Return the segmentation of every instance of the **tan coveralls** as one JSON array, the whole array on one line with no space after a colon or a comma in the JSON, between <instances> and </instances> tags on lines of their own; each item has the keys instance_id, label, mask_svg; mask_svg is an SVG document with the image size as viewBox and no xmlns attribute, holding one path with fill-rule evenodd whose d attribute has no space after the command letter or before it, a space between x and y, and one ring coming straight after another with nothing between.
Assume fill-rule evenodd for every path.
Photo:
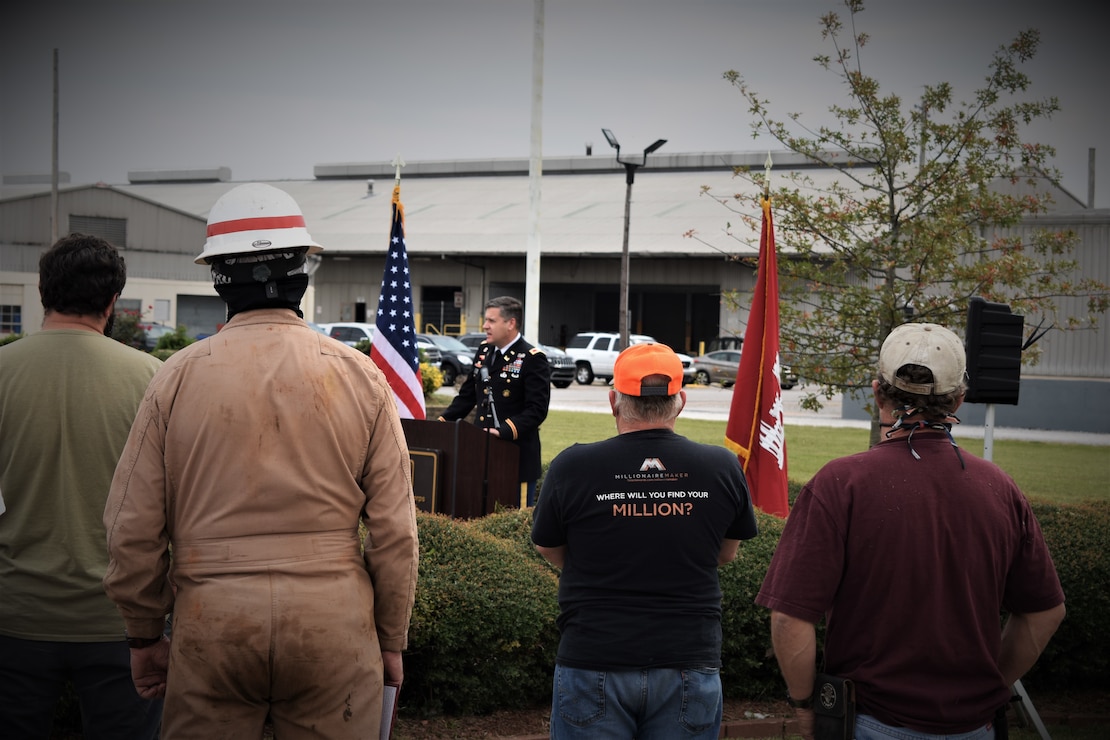
<instances>
[{"instance_id":1,"label":"tan coveralls","mask_svg":"<svg viewBox=\"0 0 1110 740\"><path fill-rule=\"evenodd\" d=\"M376 738L381 708L382 652L405 648L417 576L417 535L407 447L392 394L382 374L365 355L310 329L289 310L263 309L236 315L218 334L175 353L150 383L118 466L104 514L111 560L104 582L108 596L118 604L130 636L159 635L165 614L173 611L171 652L162 738L259 737L268 715L279 738ZM364 557L360 555L357 528L361 516L368 528Z\"/></svg>"}]
</instances>

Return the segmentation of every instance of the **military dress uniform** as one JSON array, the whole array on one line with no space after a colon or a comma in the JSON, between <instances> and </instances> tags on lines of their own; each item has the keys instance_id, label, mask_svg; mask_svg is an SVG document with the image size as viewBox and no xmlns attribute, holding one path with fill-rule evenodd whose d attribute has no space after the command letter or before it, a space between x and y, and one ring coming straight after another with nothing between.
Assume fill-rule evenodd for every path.
<instances>
[{"instance_id":1,"label":"military dress uniform","mask_svg":"<svg viewBox=\"0 0 1110 740\"><path fill-rule=\"evenodd\" d=\"M539 477L541 469L541 454L539 429L548 412L550 397L550 367L545 353L520 337L502 353L490 343L482 343L476 351L473 368L453 401L439 418L444 421L454 421L464 418L477 406L475 423L482 428L496 428L502 438L518 445L520 449L519 476L522 483L533 484Z\"/></svg>"}]
</instances>

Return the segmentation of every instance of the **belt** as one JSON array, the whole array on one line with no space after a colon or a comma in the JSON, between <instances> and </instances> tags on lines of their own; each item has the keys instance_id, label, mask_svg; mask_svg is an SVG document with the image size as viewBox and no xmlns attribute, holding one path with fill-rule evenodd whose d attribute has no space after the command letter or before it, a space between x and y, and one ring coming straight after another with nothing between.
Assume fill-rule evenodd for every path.
<instances>
[{"instance_id":1,"label":"belt","mask_svg":"<svg viewBox=\"0 0 1110 740\"><path fill-rule=\"evenodd\" d=\"M270 534L199 542L173 543L172 554L175 567L180 568L194 565L278 563L325 556L359 556L360 542L356 531L335 531L337 532Z\"/></svg>"}]
</instances>

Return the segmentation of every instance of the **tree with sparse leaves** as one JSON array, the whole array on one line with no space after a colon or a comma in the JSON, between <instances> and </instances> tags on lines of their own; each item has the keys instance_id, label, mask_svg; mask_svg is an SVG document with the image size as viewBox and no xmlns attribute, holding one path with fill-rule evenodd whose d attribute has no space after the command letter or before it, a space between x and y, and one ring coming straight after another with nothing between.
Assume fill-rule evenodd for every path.
<instances>
[{"instance_id":1,"label":"tree with sparse leaves","mask_svg":"<svg viewBox=\"0 0 1110 740\"><path fill-rule=\"evenodd\" d=\"M768 134L794 152L836 172L831 185L804 168L771 178L787 182L771 188L779 261L783 353L803 377L819 386L802 401L810 409L841 391L858 396L870 386L882 341L894 327L908 320L934 322L961 331L971 295L1010 305L1016 314L1044 317L1061 329L1092 328L1109 303L1107 285L1080 275L1071 253L1078 240L1073 231L1017 230L1025 217L1046 212L1052 203L1048 187L1059 175L1046 164L1054 149L1021 139L1023 127L1058 110L1057 99L1027 100L1023 96L1031 82L1020 68L1035 55L1040 34L1029 29L994 54L985 84L969 102L955 103L949 83L926 86L921 100L905 103L899 95L881 92L879 80L864 73L860 58L869 36L854 29L864 0L845 0L851 33L836 12L822 16L822 36L834 48L834 54L814 57L819 66L842 79L849 100L829 108L839 125L808 128L798 114L788 114L788 122L770 117L769 104L735 70L724 74L746 100L753 118L753 135ZM729 197L705 190L733 210L758 233L758 198L767 184L764 172L739 167L735 174L753 187ZM1085 315L1057 317L1058 298L1086 296ZM879 440L877 410L873 408L872 442ZM1035 358L1035 346L1025 359Z\"/></svg>"}]
</instances>

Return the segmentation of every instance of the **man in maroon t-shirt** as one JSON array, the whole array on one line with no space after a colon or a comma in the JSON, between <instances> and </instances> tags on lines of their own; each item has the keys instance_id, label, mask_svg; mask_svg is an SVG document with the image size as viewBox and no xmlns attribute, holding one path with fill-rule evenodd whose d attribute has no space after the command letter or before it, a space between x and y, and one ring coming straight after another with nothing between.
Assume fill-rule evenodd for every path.
<instances>
[{"instance_id":1,"label":"man in maroon t-shirt","mask_svg":"<svg viewBox=\"0 0 1110 740\"><path fill-rule=\"evenodd\" d=\"M960 451L949 432L966 389L964 346L954 333L937 325L917 323L898 326L883 343L873 393L887 437L871 450L830 462L799 492L756 602L770 609L773 645L805 737L812 738L816 651L815 624L825 617L824 672L854 680L858 705L856 738L887 738L892 728L910 729L927 737L981 730L983 739L994 737L993 717L1010 699L1012 686L1033 665L1064 617L1064 596L1042 533L1027 501L1012 479L994 464ZM1001 612L1010 613L1004 629L998 627Z\"/></svg>"}]
</instances>

